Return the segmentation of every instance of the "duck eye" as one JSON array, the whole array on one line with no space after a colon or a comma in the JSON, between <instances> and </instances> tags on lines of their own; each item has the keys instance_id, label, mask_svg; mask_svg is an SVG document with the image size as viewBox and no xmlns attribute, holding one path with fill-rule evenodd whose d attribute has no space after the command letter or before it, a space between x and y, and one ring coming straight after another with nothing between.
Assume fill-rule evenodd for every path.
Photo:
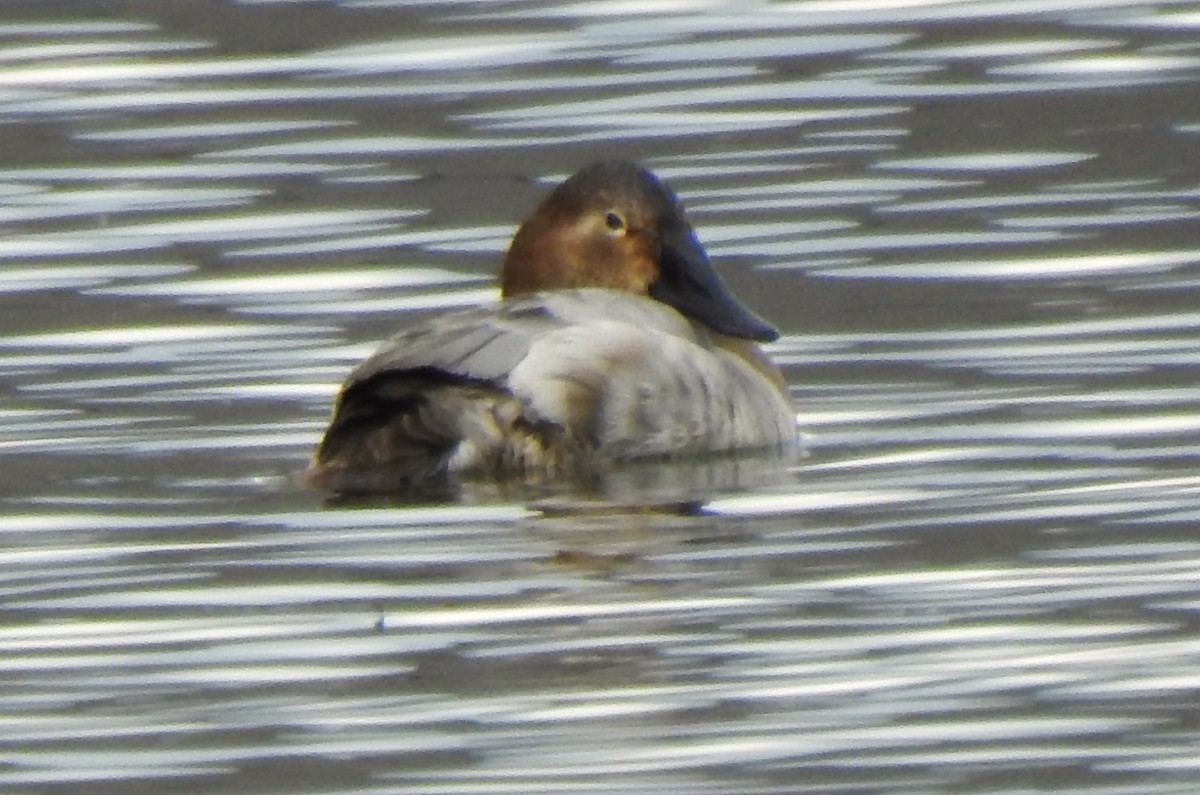
<instances>
[{"instance_id":1,"label":"duck eye","mask_svg":"<svg viewBox=\"0 0 1200 795\"><path fill-rule=\"evenodd\" d=\"M605 217L605 221L607 228L615 232L623 230L625 227L625 221L619 214L614 211L609 211Z\"/></svg>"}]
</instances>

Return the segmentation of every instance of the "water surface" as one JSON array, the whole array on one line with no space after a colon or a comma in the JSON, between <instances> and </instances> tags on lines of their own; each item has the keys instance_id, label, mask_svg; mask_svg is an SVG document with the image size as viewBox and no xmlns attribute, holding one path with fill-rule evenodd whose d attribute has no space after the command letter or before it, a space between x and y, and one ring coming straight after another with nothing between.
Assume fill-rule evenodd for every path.
<instances>
[{"instance_id":1,"label":"water surface","mask_svg":"<svg viewBox=\"0 0 1200 795\"><path fill-rule=\"evenodd\" d=\"M6 792L567 793L907 793L1191 795L1198 780L1200 439L1199 184L1200 4L1080 0L969 2L422 3L381 0L352 2L126 3L119 9L59 0L11 4L0 27L0 226L2 506L0 517L0 782ZM473 485L451 503L329 503L288 483L317 443L339 381L381 338L440 309L495 301L491 277L514 226L553 182L593 159L637 158L671 181L733 290L785 332L771 352L786 370L806 436L806 454L791 467L617 472L598 494L524 493Z\"/></svg>"}]
</instances>

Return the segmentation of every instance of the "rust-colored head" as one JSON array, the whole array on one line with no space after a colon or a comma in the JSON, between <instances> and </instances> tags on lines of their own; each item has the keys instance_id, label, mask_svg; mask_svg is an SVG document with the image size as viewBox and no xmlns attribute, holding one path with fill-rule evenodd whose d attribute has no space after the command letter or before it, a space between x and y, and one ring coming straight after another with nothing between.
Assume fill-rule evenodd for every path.
<instances>
[{"instance_id":1,"label":"rust-colored head","mask_svg":"<svg viewBox=\"0 0 1200 795\"><path fill-rule=\"evenodd\" d=\"M618 289L654 298L723 335L766 341L775 339L778 332L737 302L716 273L672 191L651 173L629 162L613 161L589 165L556 188L520 227L509 249L502 270L502 293L506 298L541 290L597 287Z\"/></svg>"}]
</instances>

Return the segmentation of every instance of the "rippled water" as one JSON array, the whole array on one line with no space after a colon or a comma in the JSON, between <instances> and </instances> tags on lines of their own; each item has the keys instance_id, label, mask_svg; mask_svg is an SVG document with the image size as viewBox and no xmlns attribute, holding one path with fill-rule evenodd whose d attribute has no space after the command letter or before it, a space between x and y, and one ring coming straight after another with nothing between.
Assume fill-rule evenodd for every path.
<instances>
[{"instance_id":1,"label":"rippled water","mask_svg":"<svg viewBox=\"0 0 1200 795\"><path fill-rule=\"evenodd\" d=\"M1191 795L1200 781L1196 706L1200 701L1200 309L1200 104L1200 3L1097 0L713 2L288 2L96 4L56 1L9 4L0 25L0 319L0 464L0 787L6 792L566 793L907 793ZM474 485L455 504L329 503L288 483L318 440L337 383L382 337L435 309L494 301L491 274L515 224L552 182L592 159L636 157L672 181L733 289L786 333L772 351L787 370L806 434L806 456L784 473L743 461L734 471L645 469L616 474L599 494L516 494Z\"/></svg>"}]
</instances>

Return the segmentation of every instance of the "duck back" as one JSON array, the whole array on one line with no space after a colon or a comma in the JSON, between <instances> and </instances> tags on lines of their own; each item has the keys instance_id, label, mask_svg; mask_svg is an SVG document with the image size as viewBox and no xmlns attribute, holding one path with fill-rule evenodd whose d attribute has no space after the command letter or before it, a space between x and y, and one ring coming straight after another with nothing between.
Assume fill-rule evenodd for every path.
<instances>
[{"instance_id":1,"label":"duck back","mask_svg":"<svg viewBox=\"0 0 1200 795\"><path fill-rule=\"evenodd\" d=\"M458 473L552 479L615 461L682 456L747 449L788 449L796 443L795 414L779 379L764 376L763 363L721 344L721 339L655 300L616 290L591 288L530 293L490 307L445 314L420 327L397 335L351 373L337 400L334 416L308 475L313 484L339 492L405 490Z\"/></svg>"}]
</instances>

